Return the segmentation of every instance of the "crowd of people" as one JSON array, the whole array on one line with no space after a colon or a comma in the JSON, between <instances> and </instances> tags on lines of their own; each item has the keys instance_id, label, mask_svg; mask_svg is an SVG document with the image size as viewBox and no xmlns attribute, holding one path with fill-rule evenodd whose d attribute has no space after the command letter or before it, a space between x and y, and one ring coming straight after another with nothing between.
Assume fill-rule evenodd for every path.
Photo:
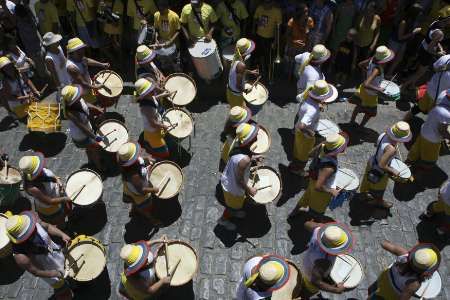
<instances>
[{"instance_id":1,"label":"crowd of people","mask_svg":"<svg viewBox=\"0 0 450 300\"><path fill-rule=\"evenodd\" d=\"M119 0L38 0L32 7L28 0L0 0L0 100L13 122L26 122L31 105L53 93L68 123L69 133L75 147L85 149L88 160L100 174L108 168L102 158L104 148L113 143L105 132L97 130L96 118L105 112L105 105L99 97L99 92L112 89L104 83L92 77L93 70L115 70L123 79L134 82L134 98L142 116L143 141L126 141L114 153L122 177L124 201L131 206L130 217L139 216L157 227L161 225L153 201L168 184L155 186L148 179L156 162L173 159L165 135L178 125L164 120L163 113L178 92L166 89L165 84L169 75L183 72L191 80L197 70L200 81L225 80L229 114L223 133L225 137L221 158L221 183L225 209L217 224L230 231L237 231L236 220L248 217L245 208L258 192L272 186L256 187L254 173L265 157L254 150L262 127L251 118L257 113L245 98L259 81L271 86L276 81L274 73L283 74L297 89L298 110L295 114L293 156L288 171L309 180L306 189L288 219L305 212L310 216L304 227L312 236L297 275L292 277L289 261L272 253L250 258L245 264L236 294L237 299L308 299L320 291L341 294L349 289L344 282L329 282L330 273L338 259L350 251L353 241L350 229L341 222L325 222L324 214L348 188L328 185L340 168L339 157L347 148L350 134L365 131L376 116L380 98L397 101L401 95L418 93L410 112L379 135L373 155L369 159L359 190L369 205L388 211L394 204L383 197L389 180L404 181L404 169L395 168L390 162L398 158L398 145L411 142L413 137L409 122L420 112L427 117L404 162L416 177L431 176L443 145L447 147L450 136L450 46L450 0L360 0L262 1L226 0L219 1ZM74 195L68 195L59 177L46 167L44 155L37 152L20 158L19 168L23 175L24 191L34 200L34 210L8 215L5 226L16 263L32 274L42 278L54 288L57 299L72 299L71 282L67 278L63 247L71 244L71 237L64 232L73 208ZM386 240L380 246L397 257L396 261L381 274L374 289L369 291L369 299L410 299L438 269L441 261L440 250L432 244L419 244L410 250ZM164 299L164 289L170 286L173 273L161 278L156 275L153 245L166 243L156 240L124 245L120 253L124 265L119 288L120 294L129 299ZM199 42L217 45L217 54L231 48L232 59L224 75L203 78L189 50ZM322 135L318 129L320 116L325 107L338 99L355 105L350 121L351 131L347 133L337 131ZM446 181L421 218L434 221L439 235L445 239L450 234L450 182ZM348 100L338 96L346 88L356 84L355 92ZM276 295L291 281L296 281L295 288L287 295ZM8 156L3 154L0 160L2 168L8 169ZM398 88L398 92L390 93L389 84Z\"/></svg>"}]
</instances>

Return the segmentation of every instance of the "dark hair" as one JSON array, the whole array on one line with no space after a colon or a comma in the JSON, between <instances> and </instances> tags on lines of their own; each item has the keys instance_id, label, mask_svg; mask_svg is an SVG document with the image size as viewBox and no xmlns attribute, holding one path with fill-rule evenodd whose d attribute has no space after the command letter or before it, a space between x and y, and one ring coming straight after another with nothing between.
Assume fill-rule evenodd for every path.
<instances>
[{"instance_id":1,"label":"dark hair","mask_svg":"<svg viewBox=\"0 0 450 300\"><path fill-rule=\"evenodd\" d=\"M406 21L412 21L414 22L417 17L422 13L423 13L423 6L418 3L414 3L406 10L405 17Z\"/></svg>"}]
</instances>

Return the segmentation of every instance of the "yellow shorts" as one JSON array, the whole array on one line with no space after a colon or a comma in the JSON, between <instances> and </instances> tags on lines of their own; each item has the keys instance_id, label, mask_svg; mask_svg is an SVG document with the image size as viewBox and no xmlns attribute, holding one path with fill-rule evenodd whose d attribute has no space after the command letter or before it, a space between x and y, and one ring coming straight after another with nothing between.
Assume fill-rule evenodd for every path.
<instances>
[{"instance_id":1,"label":"yellow shorts","mask_svg":"<svg viewBox=\"0 0 450 300\"><path fill-rule=\"evenodd\" d=\"M227 87L226 97L230 107L238 106L246 108L246 103L244 98L242 94L240 95L238 95L234 93L228 88Z\"/></svg>"},{"instance_id":2,"label":"yellow shorts","mask_svg":"<svg viewBox=\"0 0 450 300\"><path fill-rule=\"evenodd\" d=\"M431 96L427 93L425 93L424 97L420 100L418 102L419 109L425 114L430 112L431 110L435 106L435 102Z\"/></svg>"},{"instance_id":3,"label":"yellow shorts","mask_svg":"<svg viewBox=\"0 0 450 300\"><path fill-rule=\"evenodd\" d=\"M368 180L368 173L371 168L370 163L370 161L366 166L365 172L361 183L360 190L361 193L371 192L375 195L380 193L381 191L381 196L383 195L388 183L388 179L389 179L388 175L386 174L383 175L378 183L373 183Z\"/></svg>"},{"instance_id":4,"label":"yellow shorts","mask_svg":"<svg viewBox=\"0 0 450 300\"><path fill-rule=\"evenodd\" d=\"M242 209L244 205L246 197L245 194L241 196L237 196L223 190L223 193L225 201L226 206L232 209Z\"/></svg>"},{"instance_id":5,"label":"yellow shorts","mask_svg":"<svg viewBox=\"0 0 450 300\"><path fill-rule=\"evenodd\" d=\"M302 293L304 293L306 288L307 295L311 296L319 292L319 289L309 281L306 277L307 276L302 276Z\"/></svg>"},{"instance_id":6,"label":"yellow shorts","mask_svg":"<svg viewBox=\"0 0 450 300\"><path fill-rule=\"evenodd\" d=\"M331 194L327 192L320 192L315 190L316 181L311 179L310 180L308 186L302 197L299 201L299 207L308 207L318 213L324 213L326 210L332 198Z\"/></svg>"},{"instance_id":7,"label":"yellow shorts","mask_svg":"<svg viewBox=\"0 0 450 300\"><path fill-rule=\"evenodd\" d=\"M432 203L431 208L432 213L443 213L448 216L450 216L450 205L447 205L444 201L440 200L439 200L436 202Z\"/></svg>"},{"instance_id":8,"label":"yellow shorts","mask_svg":"<svg viewBox=\"0 0 450 300\"><path fill-rule=\"evenodd\" d=\"M363 84L361 84L358 89L356 93L359 97L361 100L361 106L366 107L376 107L378 104L378 95L372 95L368 94L366 89Z\"/></svg>"},{"instance_id":9,"label":"yellow shorts","mask_svg":"<svg viewBox=\"0 0 450 300\"><path fill-rule=\"evenodd\" d=\"M376 291L371 295L369 295L369 299L378 299L391 300L398 299L399 297L398 293L395 291L391 283L389 276L389 269L385 269L378 278L376 283L377 287Z\"/></svg>"},{"instance_id":10,"label":"yellow shorts","mask_svg":"<svg viewBox=\"0 0 450 300\"><path fill-rule=\"evenodd\" d=\"M150 145L151 149L151 154L158 157L159 158L165 158L169 157L169 150L165 140L164 139L164 134L162 130L158 130L154 132L144 131L144 140Z\"/></svg>"},{"instance_id":11,"label":"yellow shorts","mask_svg":"<svg viewBox=\"0 0 450 300\"><path fill-rule=\"evenodd\" d=\"M96 103L97 100L94 92L92 89L88 89L90 90L87 90L86 94L82 96L85 101L92 104Z\"/></svg>"},{"instance_id":12,"label":"yellow shorts","mask_svg":"<svg viewBox=\"0 0 450 300\"><path fill-rule=\"evenodd\" d=\"M223 145L221 154L221 158L224 163L226 163L228 162L231 145L231 142L230 144L229 139L226 139Z\"/></svg>"},{"instance_id":13,"label":"yellow shorts","mask_svg":"<svg viewBox=\"0 0 450 300\"><path fill-rule=\"evenodd\" d=\"M424 163L434 164L438 160L440 152L441 143L432 143L427 140L420 134L411 148L408 154L407 160L414 162L416 161L420 161Z\"/></svg>"},{"instance_id":14,"label":"yellow shorts","mask_svg":"<svg viewBox=\"0 0 450 300\"><path fill-rule=\"evenodd\" d=\"M313 148L315 144L315 137L309 137L305 135L302 131L296 130L295 133L294 145L293 154L294 161L307 162L311 151Z\"/></svg>"}]
</instances>

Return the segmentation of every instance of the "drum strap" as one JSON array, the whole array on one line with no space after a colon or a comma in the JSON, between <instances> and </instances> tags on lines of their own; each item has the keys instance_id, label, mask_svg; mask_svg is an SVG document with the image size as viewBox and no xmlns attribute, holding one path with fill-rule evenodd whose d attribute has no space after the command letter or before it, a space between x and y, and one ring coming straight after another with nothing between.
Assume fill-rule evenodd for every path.
<instances>
[{"instance_id":1,"label":"drum strap","mask_svg":"<svg viewBox=\"0 0 450 300\"><path fill-rule=\"evenodd\" d=\"M387 135L384 133L382 138L381 138L379 143L378 143L376 151L374 157L374 163L377 167L378 165L378 158L377 160L378 153L381 147L381 145L385 136Z\"/></svg>"},{"instance_id":2,"label":"drum strap","mask_svg":"<svg viewBox=\"0 0 450 300\"><path fill-rule=\"evenodd\" d=\"M192 11L198 23L205 33L207 33L206 29L203 23L201 18L198 14L196 10L192 7Z\"/></svg>"},{"instance_id":3,"label":"drum strap","mask_svg":"<svg viewBox=\"0 0 450 300\"><path fill-rule=\"evenodd\" d=\"M227 8L230 12L232 16L232 18L236 25L240 26L240 20L235 13L233 7L226 1L223 2Z\"/></svg>"}]
</instances>

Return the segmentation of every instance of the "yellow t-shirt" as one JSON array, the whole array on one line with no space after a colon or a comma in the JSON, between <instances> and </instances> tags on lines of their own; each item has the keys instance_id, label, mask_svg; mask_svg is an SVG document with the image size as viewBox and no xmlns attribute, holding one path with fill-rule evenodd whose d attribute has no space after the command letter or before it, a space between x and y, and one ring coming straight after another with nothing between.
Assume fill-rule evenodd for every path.
<instances>
[{"instance_id":1,"label":"yellow t-shirt","mask_svg":"<svg viewBox=\"0 0 450 300\"><path fill-rule=\"evenodd\" d=\"M232 13L230 11L223 1L217 5L216 10L217 15L220 21L224 28L222 29L222 36L232 37L237 40L241 35L241 32L239 24L237 24L233 17ZM237 0L230 5L233 10L235 16L241 21L246 19L249 15L247 10L245 6L241 0ZM232 30L232 35L227 34L225 28L228 28Z\"/></svg>"},{"instance_id":2,"label":"yellow t-shirt","mask_svg":"<svg viewBox=\"0 0 450 300\"><path fill-rule=\"evenodd\" d=\"M154 21L148 19L149 17L153 17L157 10L157 6L155 4L154 0L128 0L127 7L127 15L133 19L133 29L138 31L141 27L141 20L148 20L150 25ZM141 15L141 11L145 15L143 16ZM136 7L135 2L140 8Z\"/></svg>"},{"instance_id":3,"label":"yellow t-shirt","mask_svg":"<svg viewBox=\"0 0 450 300\"><path fill-rule=\"evenodd\" d=\"M105 22L103 30L104 30L104 32L110 35L121 35L123 30L123 24L122 20L118 20L120 21L116 23L111 23ZM105 3L107 7L111 7L111 6L114 2L114 6L112 8L112 12L117 15L123 17L124 5L122 0L104 0ZM98 9L101 10L100 6Z\"/></svg>"},{"instance_id":4,"label":"yellow t-shirt","mask_svg":"<svg viewBox=\"0 0 450 300\"><path fill-rule=\"evenodd\" d=\"M96 4L94 0L67 0L67 11L70 12L75 13L76 17L76 23L78 27L84 27L86 26L83 21L89 22L94 20L94 19L96 15L95 8ZM80 14L79 12L81 12L84 18L84 21ZM78 9L74 6L77 5Z\"/></svg>"},{"instance_id":5,"label":"yellow t-shirt","mask_svg":"<svg viewBox=\"0 0 450 300\"><path fill-rule=\"evenodd\" d=\"M43 3L39 1L35 3L35 10L36 14L39 24L39 30L42 35L53 30L54 23L59 24L58 12L56 6L51 2Z\"/></svg>"},{"instance_id":6,"label":"yellow t-shirt","mask_svg":"<svg viewBox=\"0 0 450 300\"><path fill-rule=\"evenodd\" d=\"M67 15L67 8L66 1L64 0L53 0L53 2L57 8L58 14L59 17L63 17Z\"/></svg>"},{"instance_id":7,"label":"yellow t-shirt","mask_svg":"<svg viewBox=\"0 0 450 300\"><path fill-rule=\"evenodd\" d=\"M183 7L180 20L182 24L186 24L190 35L195 38L201 38L205 36L209 31L211 27L211 23L217 22L218 18L214 10L209 4L203 3L201 7L201 12L197 13L201 20L203 27L199 24L195 15L194 14L191 4L188 4Z\"/></svg>"},{"instance_id":8,"label":"yellow t-shirt","mask_svg":"<svg viewBox=\"0 0 450 300\"><path fill-rule=\"evenodd\" d=\"M272 38L275 36L276 28L277 24L282 24L282 15L281 10L277 7L273 7L269 9L265 9L263 5L258 6L254 15L254 18L257 23L257 27L256 32L260 37L267 38Z\"/></svg>"},{"instance_id":9,"label":"yellow t-shirt","mask_svg":"<svg viewBox=\"0 0 450 300\"><path fill-rule=\"evenodd\" d=\"M175 33L180 30L180 20L178 15L172 10L168 10L167 15L162 15L159 11L155 13L154 18L154 26L158 33L161 41L166 41L170 40Z\"/></svg>"}]
</instances>

